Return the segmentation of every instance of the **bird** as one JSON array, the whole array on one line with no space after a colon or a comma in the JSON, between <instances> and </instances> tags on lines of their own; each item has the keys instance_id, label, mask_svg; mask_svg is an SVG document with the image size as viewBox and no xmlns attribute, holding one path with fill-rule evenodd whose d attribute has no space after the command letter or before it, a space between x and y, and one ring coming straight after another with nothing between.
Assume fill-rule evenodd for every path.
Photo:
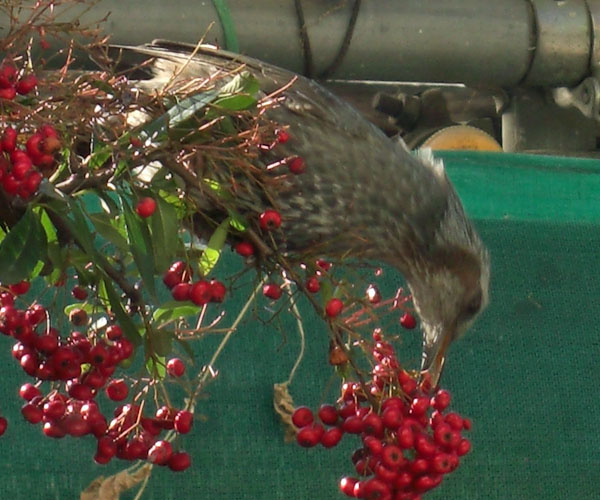
<instances>
[{"instance_id":1,"label":"bird","mask_svg":"<svg viewBox=\"0 0 600 500\"><path fill-rule=\"evenodd\" d=\"M141 70L140 86L153 90L176 78L197 77L214 79L215 75L233 74L242 67L256 79L263 97L285 87L276 104L266 111L268 118L285 126L290 139L265 155L263 165L282 157L301 158L306 168L302 175L287 176L274 196L285 227L285 250L291 252L315 248L324 255L353 257L379 261L390 265L402 273L411 292L415 309L421 321L422 339L421 376L427 376L434 387L438 385L450 343L463 335L487 304L489 297L490 263L489 253L465 212L459 197L445 171L443 163L427 150L412 153L400 138L391 139L353 108L315 81L281 68L253 58L202 45L197 46L156 39L153 43L137 46L115 46L119 59Z\"/></svg>"}]
</instances>

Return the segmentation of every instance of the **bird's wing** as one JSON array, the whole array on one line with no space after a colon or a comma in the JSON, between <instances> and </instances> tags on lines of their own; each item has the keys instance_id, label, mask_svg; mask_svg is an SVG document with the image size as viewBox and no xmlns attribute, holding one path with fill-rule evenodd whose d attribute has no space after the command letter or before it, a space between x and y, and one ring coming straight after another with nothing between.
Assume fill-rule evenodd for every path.
<instances>
[{"instance_id":1,"label":"bird's wing","mask_svg":"<svg viewBox=\"0 0 600 500\"><path fill-rule=\"evenodd\" d=\"M139 46L112 46L108 55L125 68L139 68L129 76L138 79L149 88L156 88L178 74L180 78L208 78L235 74L242 68L256 78L263 94L268 95L293 82L284 92L284 98L269 114L270 118L282 124L296 123L296 142L306 143L302 155L308 164L321 163L331 168L310 169L307 174L298 177L291 188L296 194L289 198L290 212L297 207L298 219L294 225L309 237L327 212L341 221L350 220L352 211L371 211L368 221L374 228L384 224L392 234L405 235L410 231L411 244L420 247L432 241L436 225L446 210L449 186L442 168L430 158L413 156L402 142L394 142L353 108L312 80L253 58L202 45L197 46L155 39L151 44ZM398 238L389 235L390 253L396 252ZM278 151L286 151L287 144L279 147ZM229 80L222 77L223 85ZM298 154L290 149L289 154Z\"/></svg>"},{"instance_id":2,"label":"bird's wing","mask_svg":"<svg viewBox=\"0 0 600 500\"><path fill-rule=\"evenodd\" d=\"M138 46L111 46L109 56L123 67L140 69L132 76L141 80L151 80L154 86L162 80L166 83L176 73L182 78L213 78L218 74L233 74L242 67L256 78L263 93L269 95L293 81L300 81L285 92L285 99L280 105L288 111L305 116L311 116L323 123L327 123L351 136L362 137L368 133L375 133L384 137L383 132L366 120L355 110L312 80L284 69L250 57L226 51L205 45L194 45L163 40L156 40L149 44Z\"/></svg>"}]
</instances>

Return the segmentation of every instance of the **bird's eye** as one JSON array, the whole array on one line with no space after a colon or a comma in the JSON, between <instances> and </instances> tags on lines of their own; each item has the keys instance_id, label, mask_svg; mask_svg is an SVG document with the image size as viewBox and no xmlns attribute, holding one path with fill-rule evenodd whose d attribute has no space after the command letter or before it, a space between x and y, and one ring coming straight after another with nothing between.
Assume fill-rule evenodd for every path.
<instances>
[{"instance_id":1,"label":"bird's eye","mask_svg":"<svg viewBox=\"0 0 600 500\"><path fill-rule=\"evenodd\" d=\"M464 309L464 314L467 318L471 318L477 314L481 308L482 300L482 295L480 290L475 296L473 296Z\"/></svg>"}]
</instances>

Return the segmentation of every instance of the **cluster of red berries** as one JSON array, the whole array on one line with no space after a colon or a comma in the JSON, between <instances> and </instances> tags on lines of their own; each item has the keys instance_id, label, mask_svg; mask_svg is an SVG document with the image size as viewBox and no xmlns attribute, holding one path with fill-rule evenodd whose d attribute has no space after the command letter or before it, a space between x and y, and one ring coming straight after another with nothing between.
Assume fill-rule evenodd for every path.
<instances>
[{"instance_id":1,"label":"cluster of red berries","mask_svg":"<svg viewBox=\"0 0 600 500\"><path fill-rule=\"evenodd\" d=\"M178 301L191 301L197 305L202 306L211 302L223 303L226 293L226 286L221 282L212 278L212 281L200 280L192 283L193 272L192 268L182 261L177 261L172 264L163 277L163 282L171 291L173 298Z\"/></svg>"},{"instance_id":2,"label":"cluster of red berries","mask_svg":"<svg viewBox=\"0 0 600 500\"><path fill-rule=\"evenodd\" d=\"M43 177L43 173L51 170L56 164L55 154L60 148L60 142L56 129L51 125L43 125L26 139L24 146L18 144L19 132L10 126L5 127L0 137L0 182L6 193L12 196L18 196L23 199L27 199L37 192ZM26 74L19 78L17 68L11 63L4 62L0 67L0 99L13 100L17 94L25 95L34 90L37 85L37 80L34 74Z\"/></svg>"},{"instance_id":3,"label":"cluster of red berries","mask_svg":"<svg viewBox=\"0 0 600 500\"><path fill-rule=\"evenodd\" d=\"M122 328L115 324L107 326L101 335L97 332L88 336L75 330L64 340L50 324L46 309L37 303L23 310L15 306L15 299L29 290L29 281L7 286L0 294L0 332L15 339L12 353L27 374L39 380L36 384L24 383L20 389L19 394L26 402L21 409L22 416L32 424L42 423L44 436L59 439L67 435L78 437L90 434L97 438L97 450L94 459L99 464L106 464L114 457L126 460L147 460L158 465L166 465L176 472L187 469L191 462L189 454L183 451L175 452L169 442L159 438L162 431L174 429L179 434L189 433L193 423L193 412L163 406L150 416L142 414L143 405L127 404L117 407L110 421L101 411L95 397L104 390L108 399L117 402L125 400L129 395L129 385L124 379L113 376L118 364L132 357L134 350L133 344L123 336ZM167 363L167 372L174 377L181 377L186 370L183 361L175 357ZM87 295L85 288L76 285L71 292L75 298L84 299ZM42 393L41 386L44 381L52 381L52 389L46 394ZM6 420L0 416L0 435L6 428Z\"/></svg>"},{"instance_id":4,"label":"cluster of red berries","mask_svg":"<svg viewBox=\"0 0 600 500\"><path fill-rule=\"evenodd\" d=\"M344 383L341 397L337 405L322 405L318 412L320 423L316 422L312 411L306 407L297 407L291 419L298 429L297 440L301 446L310 447L320 444L327 448L337 445L345 434L359 435L363 445L353 453L352 460L358 477L344 477L340 482L340 490L349 497L373 500L417 500L426 492L438 486L446 475L457 468L461 457L470 451L470 443L460 432L471 429L471 422L456 413L445 413L452 399L447 391L441 389L432 397L426 387L419 387L415 379L399 365L392 346L381 338L380 332L375 331L373 353L377 362L372 373L372 379L363 386L357 383Z\"/></svg>"},{"instance_id":5,"label":"cluster of red berries","mask_svg":"<svg viewBox=\"0 0 600 500\"><path fill-rule=\"evenodd\" d=\"M0 139L0 182L6 193L12 196L18 196L23 199L27 199L36 193L43 177L43 173L51 171L56 163L55 153L60 149L60 142L56 129L51 125L43 125L27 139L24 149L18 145L18 132L12 127L5 128Z\"/></svg>"},{"instance_id":6,"label":"cluster of red berries","mask_svg":"<svg viewBox=\"0 0 600 500\"><path fill-rule=\"evenodd\" d=\"M25 74L19 78L18 71L16 67L11 62L4 62L0 67L0 99L13 100L17 94L26 95L33 91L37 85L37 80L34 74Z\"/></svg>"}]
</instances>

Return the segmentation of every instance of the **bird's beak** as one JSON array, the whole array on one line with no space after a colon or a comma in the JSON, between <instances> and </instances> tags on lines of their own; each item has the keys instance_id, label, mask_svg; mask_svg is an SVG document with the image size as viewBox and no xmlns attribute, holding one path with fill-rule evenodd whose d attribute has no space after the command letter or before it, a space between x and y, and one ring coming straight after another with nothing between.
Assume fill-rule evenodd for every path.
<instances>
[{"instance_id":1,"label":"bird's beak","mask_svg":"<svg viewBox=\"0 0 600 500\"><path fill-rule=\"evenodd\" d=\"M428 379L432 388L437 388L444 367L446 352L453 337L452 332L440 326L436 326L430 330L425 332L423 345L423 349L421 369L421 379Z\"/></svg>"}]
</instances>

